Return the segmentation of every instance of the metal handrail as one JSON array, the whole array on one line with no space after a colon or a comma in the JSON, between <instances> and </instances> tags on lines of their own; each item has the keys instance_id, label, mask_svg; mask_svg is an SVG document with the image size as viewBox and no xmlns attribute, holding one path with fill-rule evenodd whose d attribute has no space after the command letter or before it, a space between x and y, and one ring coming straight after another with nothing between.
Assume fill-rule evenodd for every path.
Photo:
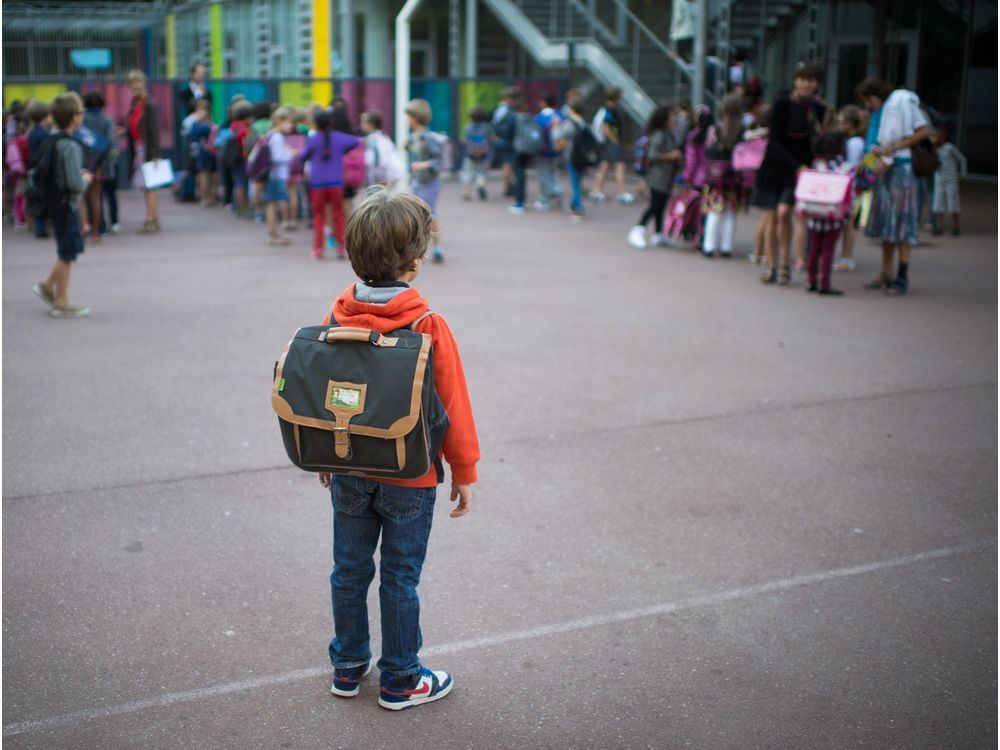
<instances>
[{"instance_id":1,"label":"metal handrail","mask_svg":"<svg viewBox=\"0 0 1000 750\"><path fill-rule=\"evenodd\" d=\"M691 76L690 66L677 53L672 50L661 40L654 35L649 29L628 7L624 0L611 0L617 7L623 11L625 15L639 31L649 41L675 63L682 72L689 77Z\"/></svg>"}]
</instances>

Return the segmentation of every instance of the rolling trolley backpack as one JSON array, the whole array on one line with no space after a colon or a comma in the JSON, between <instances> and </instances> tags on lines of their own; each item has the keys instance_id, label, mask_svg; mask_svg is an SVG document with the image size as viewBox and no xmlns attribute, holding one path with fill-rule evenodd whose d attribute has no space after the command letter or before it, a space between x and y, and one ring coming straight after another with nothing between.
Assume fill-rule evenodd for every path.
<instances>
[{"instance_id":1,"label":"rolling trolley backpack","mask_svg":"<svg viewBox=\"0 0 1000 750\"><path fill-rule=\"evenodd\" d=\"M363 328L341 327L335 324L301 327L288 343L275 366L271 398L272 407L277 416L286 453L294 465L308 471L392 479L417 479L436 467L439 482L444 480L439 454L449 421L435 388L431 336L411 330L427 313L408 327L385 334Z\"/></svg>"}]
</instances>

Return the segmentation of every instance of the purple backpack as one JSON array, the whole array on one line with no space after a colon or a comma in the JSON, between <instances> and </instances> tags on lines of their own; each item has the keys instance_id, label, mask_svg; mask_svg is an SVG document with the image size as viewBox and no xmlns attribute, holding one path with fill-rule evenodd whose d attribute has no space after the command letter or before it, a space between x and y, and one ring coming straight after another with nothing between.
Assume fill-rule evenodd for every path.
<instances>
[{"instance_id":1,"label":"purple backpack","mask_svg":"<svg viewBox=\"0 0 1000 750\"><path fill-rule=\"evenodd\" d=\"M267 180L271 166L271 154L267 136L260 138L254 145L247 159L246 170L248 178L254 182L261 182Z\"/></svg>"}]
</instances>

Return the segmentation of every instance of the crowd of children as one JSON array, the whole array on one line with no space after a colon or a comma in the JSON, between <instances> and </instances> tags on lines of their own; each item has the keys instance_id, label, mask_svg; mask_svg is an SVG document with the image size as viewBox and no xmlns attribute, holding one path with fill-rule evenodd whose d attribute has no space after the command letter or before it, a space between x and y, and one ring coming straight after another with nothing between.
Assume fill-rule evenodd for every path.
<instances>
[{"instance_id":1,"label":"crowd of children","mask_svg":"<svg viewBox=\"0 0 1000 750\"><path fill-rule=\"evenodd\" d=\"M637 141L634 163L647 204L626 239L636 249L692 241L706 257L734 255L737 217L752 204L762 209L748 258L764 268L763 282L788 284L793 270L809 271L809 286L835 294L827 271L853 271L856 233L879 208L877 138L881 110L848 105L836 113L815 95L823 73L813 65L797 70L794 90L768 107L758 95L750 100L737 91L724 97L716 120L709 107L658 106ZM231 99L223 122L213 122L211 101L196 98L182 126L177 191L209 209L221 203L238 217L266 223L268 244L284 247L302 222L312 225L311 257L322 259L329 250L346 259L344 232L354 196L368 185L386 184L411 191L428 204L440 238L438 205L450 139L430 128L433 111L426 100L412 100L405 108L409 133L402 157L383 130L380 112L364 111L355 127L344 99L303 109L249 101L238 95ZM603 105L588 123L583 94L569 89L561 105L551 93L532 103L518 87L508 87L495 111L472 107L456 143L464 200L488 200L488 171L499 168L511 215L527 211L529 166L537 176L536 212L564 207L563 170L569 180L569 217L580 222L586 215L584 195L594 202L607 201L602 185L613 176L619 204L630 205L636 198L627 191L620 90L608 89ZM137 185L146 150L157 151L155 105L145 94L145 78L138 73L128 79L134 99L127 122L117 124L105 113L103 96L94 90L83 99L83 119L68 130L81 148L81 164L89 176L78 210L81 230L92 243L120 231L117 197L120 140L127 138ZM18 230L31 227L37 237L47 237L52 217L27 215L29 171L44 142L62 129L48 104L31 100L4 113L4 212ZM933 131L937 169L927 181L933 230L940 235L950 214L953 234L959 234L959 181L968 171L963 155L949 142L946 128ZM794 195L802 171L851 173L851 205L828 215ZM147 216L139 233L159 232L155 190L145 189ZM444 249L435 243L431 259L444 262ZM594 171L589 191L582 187L588 171ZM65 308L65 294L54 298Z\"/></svg>"}]
</instances>

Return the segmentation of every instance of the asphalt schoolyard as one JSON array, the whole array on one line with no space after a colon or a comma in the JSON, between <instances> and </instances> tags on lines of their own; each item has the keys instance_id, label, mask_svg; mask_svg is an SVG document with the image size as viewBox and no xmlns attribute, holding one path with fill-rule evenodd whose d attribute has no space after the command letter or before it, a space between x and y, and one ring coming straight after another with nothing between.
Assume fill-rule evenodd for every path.
<instances>
[{"instance_id":1,"label":"asphalt schoolyard","mask_svg":"<svg viewBox=\"0 0 1000 750\"><path fill-rule=\"evenodd\" d=\"M349 701L328 694L330 502L314 477L294 469L286 459L268 397L274 360L296 327L316 322L353 277L345 262L311 260L305 229L288 248L268 247L264 227L212 210L162 200L163 233L139 238L140 197L123 194L123 234L88 247L74 271L71 297L94 311L87 320L53 320L31 290L54 260L53 245L5 228L3 239L3 741L11 748L983 748L997 743L997 187L967 186L964 235L929 238L914 253L909 296L895 300L860 288L878 267L878 246L860 241L857 272L836 275L845 298L824 300L805 293L801 276L788 288L764 287L745 258L755 215L739 219L740 258L705 260L686 248L634 251L623 242L641 207L591 206L584 224L557 213L508 216L492 182L490 202L462 203L456 184L445 185L441 209L447 263L426 266L416 284L452 326L462 351L483 450L471 514L454 521L442 491L421 586L424 662L453 673L457 688L441 702L394 714L376 706L377 679ZM372 587L373 638L378 654L378 608Z\"/></svg>"}]
</instances>

